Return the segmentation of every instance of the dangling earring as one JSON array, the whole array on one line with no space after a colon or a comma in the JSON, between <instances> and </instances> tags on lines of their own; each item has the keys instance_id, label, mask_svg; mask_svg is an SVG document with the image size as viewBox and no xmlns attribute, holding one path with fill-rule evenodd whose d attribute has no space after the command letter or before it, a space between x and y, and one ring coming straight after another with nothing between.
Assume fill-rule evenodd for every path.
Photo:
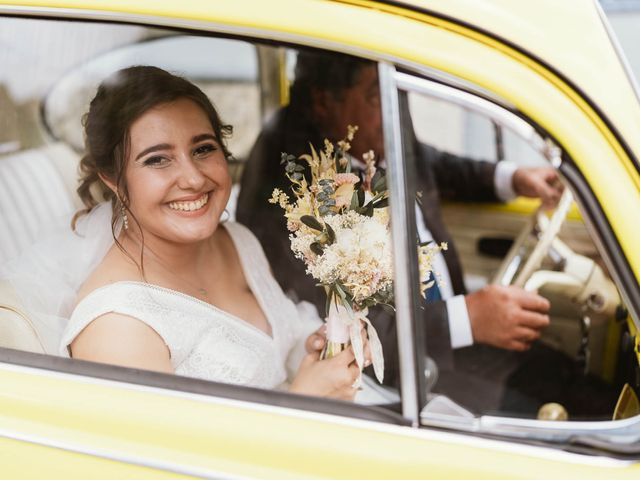
<instances>
[{"instance_id":1,"label":"dangling earring","mask_svg":"<svg viewBox=\"0 0 640 480\"><path fill-rule=\"evenodd\" d=\"M128 218L127 213L125 207L123 203L121 203L121 214L123 222L123 226L125 230L128 230L129 226L128 222Z\"/></svg>"},{"instance_id":2,"label":"dangling earring","mask_svg":"<svg viewBox=\"0 0 640 480\"><path fill-rule=\"evenodd\" d=\"M225 223L230 219L230 215L229 211L225 208L222 215L221 216L219 222L221 223ZM225 215L226 213L226 217Z\"/></svg>"}]
</instances>

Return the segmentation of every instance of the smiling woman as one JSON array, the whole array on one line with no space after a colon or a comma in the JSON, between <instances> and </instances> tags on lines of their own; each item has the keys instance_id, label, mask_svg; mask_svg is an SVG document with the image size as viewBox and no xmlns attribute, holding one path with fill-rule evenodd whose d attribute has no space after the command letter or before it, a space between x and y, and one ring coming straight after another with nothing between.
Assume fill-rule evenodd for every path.
<instances>
[{"instance_id":1,"label":"smiling woman","mask_svg":"<svg viewBox=\"0 0 640 480\"><path fill-rule=\"evenodd\" d=\"M76 305L64 330L60 353L74 358L264 388L287 388L297 393L352 399L356 393L352 386L359 373L351 351L329 360L318 360L324 337L317 331L319 319L310 315L301 319L295 307L278 288L257 240L244 228L231 222L222 226L221 218L229 199L231 184L227 161L231 156L224 141L231 128L224 126L210 101L196 85L156 67L139 66L118 71L101 84L85 118L86 153L81 162L83 175L78 191L86 206L75 218L80 229L88 222L103 228L82 233L89 242L105 234L113 236L113 246L96 255L97 266L84 272L85 278L76 298ZM107 202L98 203L93 194L98 189Z\"/></svg>"}]
</instances>

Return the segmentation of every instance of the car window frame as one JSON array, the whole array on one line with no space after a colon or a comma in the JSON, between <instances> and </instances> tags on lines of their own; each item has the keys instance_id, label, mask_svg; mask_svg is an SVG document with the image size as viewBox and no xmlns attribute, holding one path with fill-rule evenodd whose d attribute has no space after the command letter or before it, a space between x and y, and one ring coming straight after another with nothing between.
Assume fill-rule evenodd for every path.
<instances>
[{"instance_id":1,"label":"car window frame","mask_svg":"<svg viewBox=\"0 0 640 480\"><path fill-rule=\"evenodd\" d=\"M391 409L344 401L300 395L278 390L270 390L198 379L194 378L61 357L0 347L0 363L41 370L50 374L70 375L164 389L169 394L176 392L207 395L211 397L272 406L294 409L301 412L330 414L336 416L404 426L411 425L416 428L418 423L409 421L396 411L393 405ZM0 6L0 17L47 20L86 23L90 22L123 25L134 25L171 31L192 35L208 36L243 41L257 46L262 44L299 47L303 46L284 41L280 42L272 38L268 40L244 34L224 32L207 29L188 28L165 25L166 19L158 23L122 18L118 20L95 18L93 13L86 16L78 11L71 11L67 17L63 11L48 11L43 8L39 15L31 9L27 14L17 15L14 8Z\"/></svg>"},{"instance_id":2,"label":"car window frame","mask_svg":"<svg viewBox=\"0 0 640 480\"><path fill-rule=\"evenodd\" d=\"M599 253L603 256L610 272L616 271L604 245L610 245L614 238L601 238L600 233L604 227L602 223L604 213L577 167L569 155L550 134L518 112L512 111L489 100L424 77L398 71L395 75L397 89L410 93L415 93L454 103L485 116L501 127L506 128L528 143L549 161L566 179L569 187L584 211L590 236L596 242ZM503 438L507 437L570 444L577 446L593 446L598 438L609 440L611 450L622 457L629 456L636 458L640 455L640 415L628 419L611 421L547 421L513 418L489 415L468 416L462 415L427 415L423 409L421 416L421 425L431 427L444 428L481 435L487 435ZM616 280L616 288L621 289L622 285ZM612 447L616 443L622 446L618 449ZM418 276L414 274L414 283L418 282Z\"/></svg>"}]
</instances>

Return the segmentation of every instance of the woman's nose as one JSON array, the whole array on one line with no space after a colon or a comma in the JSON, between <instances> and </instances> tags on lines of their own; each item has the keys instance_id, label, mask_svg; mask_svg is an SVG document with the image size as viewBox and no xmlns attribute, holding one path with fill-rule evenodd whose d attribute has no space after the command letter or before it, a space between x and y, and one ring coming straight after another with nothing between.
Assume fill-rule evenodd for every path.
<instances>
[{"instance_id":1,"label":"woman's nose","mask_svg":"<svg viewBox=\"0 0 640 480\"><path fill-rule=\"evenodd\" d=\"M206 178L196 163L192 158L185 156L179 163L180 173L179 171L178 186L183 189L190 189L197 190L201 188L206 181Z\"/></svg>"}]
</instances>

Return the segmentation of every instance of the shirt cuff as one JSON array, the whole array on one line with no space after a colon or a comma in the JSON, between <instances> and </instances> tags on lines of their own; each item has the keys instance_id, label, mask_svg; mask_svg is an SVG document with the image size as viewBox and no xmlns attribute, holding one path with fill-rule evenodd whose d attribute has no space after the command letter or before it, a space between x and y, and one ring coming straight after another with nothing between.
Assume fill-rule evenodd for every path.
<instances>
[{"instance_id":1,"label":"shirt cuff","mask_svg":"<svg viewBox=\"0 0 640 480\"><path fill-rule=\"evenodd\" d=\"M514 162L505 161L497 162L494 175L494 187L498 198L503 201L506 202L516 199L517 195L513 188L513 175L518 167Z\"/></svg>"},{"instance_id":2,"label":"shirt cuff","mask_svg":"<svg viewBox=\"0 0 640 480\"><path fill-rule=\"evenodd\" d=\"M455 349L469 346L473 344L473 339L469 317L464 295L457 295L446 300L451 346Z\"/></svg>"}]
</instances>

